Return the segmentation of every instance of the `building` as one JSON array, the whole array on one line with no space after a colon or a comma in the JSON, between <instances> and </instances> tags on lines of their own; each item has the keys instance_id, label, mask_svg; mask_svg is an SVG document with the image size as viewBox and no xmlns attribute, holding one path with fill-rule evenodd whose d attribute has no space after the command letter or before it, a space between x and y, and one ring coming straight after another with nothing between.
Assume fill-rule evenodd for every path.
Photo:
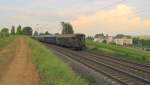
<instances>
[{"instance_id":1,"label":"building","mask_svg":"<svg viewBox=\"0 0 150 85\"><path fill-rule=\"evenodd\" d=\"M97 36L99 37L95 37L94 40L96 42L100 42L101 43L105 40L105 36Z\"/></svg>"},{"instance_id":2,"label":"building","mask_svg":"<svg viewBox=\"0 0 150 85\"><path fill-rule=\"evenodd\" d=\"M133 44L133 40L131 36L120 34L116 35L115 37L106 35L105 37L103 34L98 34L94 39L95 42L100 42L100 43L104 42L108 44L111 43L113 43L117 45L128 46L134 45Z\"/></svg>"},{"instance_id":3,"label":"building","mask_svg":"<svg viewBox=\"0 0 150 85\"><path fill-rule=\"evenodd\" d=\"M112 43L113 41L113 36L109 36L108 35L104 36L99 36L95 38L94 39L95 42L98 42L103 43L101 42Z\"/></svg>"},{"instance_id":4,"label":"building","mask_svg":"<svg viewBox=\"0 0 150 85\"><path fill-rule=\"evenodd\" d=\"M130 37L124 36L122 37L115 37L114 39L114 43L117 45L128 46L133 45L133 39Z\"/></svg>"},{"instance_id":5,"label":"building","mask_svg":"<svg viewBox=\"0 0 150 85\"><path fill-rule=\"evenodd\" d=\"M111 43L113 43L113 36L106 36L105 39L108 44Z\"/></svg>"}]
</instances>

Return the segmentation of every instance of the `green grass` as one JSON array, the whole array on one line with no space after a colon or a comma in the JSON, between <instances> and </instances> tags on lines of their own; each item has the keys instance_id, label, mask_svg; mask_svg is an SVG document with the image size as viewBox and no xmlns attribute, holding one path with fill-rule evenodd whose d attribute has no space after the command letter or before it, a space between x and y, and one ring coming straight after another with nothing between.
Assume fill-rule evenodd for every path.
<instances>
[{"instance_id":1,"label":"green grass","mask_svg":"<svg viewBox=\"0 0 150 85\"><path fill-rule=\"evenodd\" d=\"M88 48L91 50L93 50L102 54L112 55L118 57L120 57L128 59L133 60L144 63L150 63L150 53L148 52L146 52L144 51L131 48L127 48L119 46L107 44L94 42L95 41L87 41L86 43Z\"/></svg>"},{"instance_id":2,"label":"green grass","mask_svg":"<svg viewBox=\"0 0 150 85\"><path fill-rule=\"evenodd\" d=\"M142 35L137 37L141 38L139 39L149 40L150 39L150 35Z\"/></svg>"},{"instance_id":3,"label":"green grass","mask_svg":"<svg viewBox=\"0 0 150 85\"><path fill-rule=\"evenodd\" d=\"M14 38L15 40L15 37L13 36L10 36L6 37L2 37L4 38L0 37L0 49L4 47L10 43Z\"/></svg>"},{"instance_id":4,"label":"green grass","mask_svg":"<svg viewBox=\"0 0 150 85\"><path fill-rule=\"evenodd\" d=\"M33 63L37 65L37 68L41 76L43 83L43 85L93 85L91 84L90 84L84 79L74 73L68 65L64 63L48 49L46 47L39 43L34 40L30 39L31 38L26 38L28 42L30 47L31 47L33 56Z\"/></svg>"}]
</instances>

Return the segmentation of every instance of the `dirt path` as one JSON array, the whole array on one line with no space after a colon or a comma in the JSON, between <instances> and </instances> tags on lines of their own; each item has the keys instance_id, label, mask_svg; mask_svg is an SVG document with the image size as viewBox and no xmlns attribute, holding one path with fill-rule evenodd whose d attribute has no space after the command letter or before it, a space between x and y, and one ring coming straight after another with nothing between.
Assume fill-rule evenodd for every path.
<instances>
[{"instance_id":1,"label":"dirt path","mask_svg":"<svg viewBox=\"0 0 150 85\"><path fill-rule=\"evenodd\" d=\"M24 39L20 38L19 37L17 41L16 39L17 42L15 43L19 43L16 45L18 45L16 49L15 56L14 54L13 59L12 61L8 67L7 71L6 72L2 77L0 81L0 85L41 85L40 83L40 79L35 67L32 63L31 56L32 58L31 54L31 50L28 46Z\"/></svg>"}]
</instances>

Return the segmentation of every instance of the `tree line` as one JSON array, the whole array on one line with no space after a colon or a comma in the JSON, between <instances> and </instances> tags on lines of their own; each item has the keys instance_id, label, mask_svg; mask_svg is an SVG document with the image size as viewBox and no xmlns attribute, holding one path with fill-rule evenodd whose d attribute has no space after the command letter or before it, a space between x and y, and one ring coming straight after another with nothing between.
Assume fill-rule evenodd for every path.
<instances>
[{"instance_id":1,"label":"tree line","mask_svg":"<svg viewBox=\"0 0 150 85\"><path fill-rule=\"evenodd\" d=\"M31 36L33 31L32 27L28 26L24 27L23 28L20 24L16 29L15 26L12 26L10 30L10 31L9 33L9 28L2 28L0 31L0 37L3 37L11 35L26 35Z\"/></svg>"}]
</instances>

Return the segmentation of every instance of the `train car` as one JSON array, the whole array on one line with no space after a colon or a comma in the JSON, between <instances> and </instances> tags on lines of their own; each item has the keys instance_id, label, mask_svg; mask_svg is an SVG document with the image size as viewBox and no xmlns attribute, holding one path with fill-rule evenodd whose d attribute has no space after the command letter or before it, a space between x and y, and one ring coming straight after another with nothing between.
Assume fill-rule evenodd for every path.
<instances>
[{"instance_id":1,"label":"train car","mask_svg":"<svg viewBox=\"0 0 150 85\"><path fill-rule=\"evenodd\" d=\"M85 35L83 34L64 34L62 35L57 35L56 38L56 44L61 46L75 49L84 49L86 47L85 44Z\"/></svg>"},{"instance_id":2,"label":"train car","mask_svg":"<svg viewBox=\"0 0 150 85\"><path fill-rule=\"evenodd\" d=\"M53 35L40 35L38 36L34 36L34 40L35 39L41 42L53 44L56 44L56 37Z\"/></svg>"}]
</instances>

